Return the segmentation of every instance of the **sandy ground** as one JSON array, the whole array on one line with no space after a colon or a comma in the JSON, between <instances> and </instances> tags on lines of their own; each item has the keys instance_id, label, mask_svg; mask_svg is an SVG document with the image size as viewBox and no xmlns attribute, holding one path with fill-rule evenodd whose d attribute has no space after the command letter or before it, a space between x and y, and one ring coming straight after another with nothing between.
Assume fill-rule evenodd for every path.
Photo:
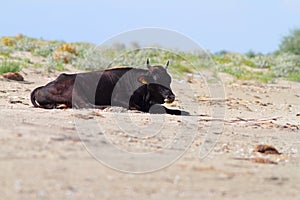
<instances>
[{"instance_id":1,"label":"sandy ground","mask_svg":"<svg viewBox=\"0 0 300 200\"><path fill-rule=\"evenodd\" d=\"M193 83L174 81L172 87L178 98L175 105L201 116L190 116L186 117L165 115L153 115L119 109L93 110L46 110L32 107L29 96L33 89L54 79L59 73L45 74L37 70L26 69L23 74L27 82L0 80L0 199L151 199L300 199L300 83L281 81L275 84L265 84L252 82L236 81L226 75L222 75L225 86L225 101L226 107L224 119L212 119L212 107L221 101L210 99L204 83L196 78ZM282 154L278 155L267 155L252 151L259 144L268 144L276 148ZM211 133L209 128L217 123L218 127L224 123L223 133ZM203 158L203 147L208 144L209 148L215 144L214 148ZM137 156L150 151L156 156L144 159ZM119 172L124 171L139 172L156 170L154 172L138 174ZM127 151L127 155L111 149L112 146ZM179 159L174 160L175 156L183 154ZM188 102L189 98L193 102L191 107ZM149 154L144 154L144 158Z\"/></svg>"}]
</instances>

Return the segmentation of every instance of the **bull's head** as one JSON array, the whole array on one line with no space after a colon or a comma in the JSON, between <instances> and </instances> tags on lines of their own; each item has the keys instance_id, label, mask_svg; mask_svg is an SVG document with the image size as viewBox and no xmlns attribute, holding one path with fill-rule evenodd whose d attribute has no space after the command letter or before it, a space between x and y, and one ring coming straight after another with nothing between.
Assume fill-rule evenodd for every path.
<instances>
[{"instance_id":1,"label":"bull's head","mask_svg":"<svg viewBox=\"0 0 300 200\"><path fill-rule=\"evenodd\" d=\"M171 103L175 100L175 96L172 91L170 86L171 82L171 78L169 74L167 73L167 69L169 65L169 60L164 67L162 66L157 65L155 66L151 66L149 59L147 59L147 67L149 71L148 72L146 76L139 77L139 81L143 84L147 84L147 86L150 96L151 102L159 104L163 104L164 102Z\"/></svg>"}]
</instances>

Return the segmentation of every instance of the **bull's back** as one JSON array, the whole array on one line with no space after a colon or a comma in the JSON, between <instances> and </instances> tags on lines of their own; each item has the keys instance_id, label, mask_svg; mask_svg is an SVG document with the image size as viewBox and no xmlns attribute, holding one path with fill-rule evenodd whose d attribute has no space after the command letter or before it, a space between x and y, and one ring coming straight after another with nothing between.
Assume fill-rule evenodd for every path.
<instances>
[{"instance_id":1,"label":"bull's back","mask_svg":"<svg viewBox=\"0 0 300 200\"><path fill-rule=\"evenodd\" d=\"M79 90L78 94L83 95L84 95L89 102L96 105L111 105L112 103L112 94L118 81L129 71L135 69L129 68L112 68L114 69L109 69L101 71L90 72L86 73L78 74L76 79L74 89Z\"/></svg>"}]
</instances>

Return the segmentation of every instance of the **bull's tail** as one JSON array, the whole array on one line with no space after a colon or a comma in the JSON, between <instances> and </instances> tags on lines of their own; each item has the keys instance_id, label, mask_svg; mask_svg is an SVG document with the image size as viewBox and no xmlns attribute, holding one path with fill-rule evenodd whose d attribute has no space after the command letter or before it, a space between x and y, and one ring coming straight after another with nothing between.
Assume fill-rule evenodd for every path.
<instances>
[{"instance_id":1,"label":"bull's tail","mask_svg":"<svg viewBox=\"0 0 300 200\"><path fill-rule=\"evenodd\" d=\"M43 87L39 87L35 89L31 92L31 102L34 106L35 107L40 107L40 106L37 101L36 96L37 91L41 89Z\"/></svg>"}]
</instances>

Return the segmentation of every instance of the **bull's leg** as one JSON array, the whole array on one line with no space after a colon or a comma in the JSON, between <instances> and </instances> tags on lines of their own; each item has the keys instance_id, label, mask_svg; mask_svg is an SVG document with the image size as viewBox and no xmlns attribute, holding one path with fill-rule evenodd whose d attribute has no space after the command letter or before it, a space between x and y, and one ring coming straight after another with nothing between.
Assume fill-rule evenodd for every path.
<instances>
[{"instance_id":1,"label":"bull's leg","mask_svg":"<svg viewBox=\"0 0 300 200\"><path fill-rule=\"evenodd\" d=\"M173 109L169 109L163 106L165 109L167 114L175 115L179 115L188 116L191 114L189 112L182 110Z\"/></svg>"},{"instance_id":2,"label":"bull's leg","mask_svg":"<svg viewBox=\"0 0 300 200\"><path fill-rule=\"evenodd\" d=\"M169 109L159 104L157 104L153 105L149 110L149 113L158 114L165 114L178 115L182 115L186 116L191 115L187 112L182 110Z\"/></svg>"}]
</instances>

